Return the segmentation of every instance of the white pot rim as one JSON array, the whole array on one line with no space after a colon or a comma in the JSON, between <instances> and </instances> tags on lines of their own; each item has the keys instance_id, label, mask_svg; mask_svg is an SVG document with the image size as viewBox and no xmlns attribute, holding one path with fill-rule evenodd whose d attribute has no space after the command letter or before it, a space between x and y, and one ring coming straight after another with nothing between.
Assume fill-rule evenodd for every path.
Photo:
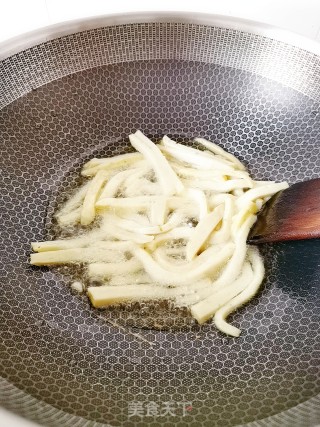
<instances>
[{"instance_id":1,"label":"white pot rim","mask_svg":"<svg viewBox=\"0 0 320 427\"><path fill-rule=\"evenodd\" d=\"M320 56L320 43L308 38L281 28L262 23L234 17L190 12L133 12L131 13L111 14L68 21L48 26L29 32L20 35L0 43L0 60L3 60L17 53L37 45L60 37L92 29L111 26L139 23L185 23L219 27L232 29L255 34L282 42L305 50Z\"/></svg>"}]
</instances>

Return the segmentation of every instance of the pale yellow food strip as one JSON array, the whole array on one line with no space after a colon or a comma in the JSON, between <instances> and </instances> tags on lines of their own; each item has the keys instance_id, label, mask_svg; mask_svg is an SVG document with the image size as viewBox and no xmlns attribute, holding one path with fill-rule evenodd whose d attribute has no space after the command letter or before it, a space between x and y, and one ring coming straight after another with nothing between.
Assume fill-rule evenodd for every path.
<instances>
[{"instance_id":1,"label":"pale yellow food strip","mask_svg":"<svg viewBox=\"0 0 320 427\"><path fill-rule=\"evenodd\" d=\"M220 205L212 212L203 217L194 229L192 234L186 246L186 256L188 261L191 261L195 257L210 235L214 229L218 224L221 220L223 216L224 206Z\"/></svg>"}]
</instances>

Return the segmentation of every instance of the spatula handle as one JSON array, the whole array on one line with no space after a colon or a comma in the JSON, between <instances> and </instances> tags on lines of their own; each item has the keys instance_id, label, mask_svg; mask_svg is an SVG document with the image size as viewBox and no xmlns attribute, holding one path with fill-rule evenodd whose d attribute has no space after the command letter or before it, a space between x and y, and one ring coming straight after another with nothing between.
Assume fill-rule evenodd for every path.
<instances>
[{"instance_id":1,"label":"spatula handle","mask_svg":"<svg viewBox=\"0 0 320 427\"><path fill-rule=\"evenodd\" d=\"M305 239L320 238L320 178L295 184L272 197L266 204L264 208L258 216L258 219L249 236L249 242L254 243L274 242L288 240L300 240Z\"/></svg>"}]
</instances>

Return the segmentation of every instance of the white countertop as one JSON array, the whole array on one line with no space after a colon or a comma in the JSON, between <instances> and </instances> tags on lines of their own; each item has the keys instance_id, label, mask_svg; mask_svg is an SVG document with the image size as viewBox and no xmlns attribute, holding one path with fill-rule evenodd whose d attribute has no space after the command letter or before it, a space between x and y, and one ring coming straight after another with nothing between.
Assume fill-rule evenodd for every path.
<instances>
[{"instance_id":1,"label":"white countertop","mask_svg":"<svg viewBox=\"0 0 320 427\"><path fill-rule=\"evenodd\" d=\"M262 22L287 29L320 42L320 0L210 0L153 0L117 0L113 2L106 0L2 0L0 16L0 42L7 40L20 34L64 21L105 14L144 11L182 11L218 14L243 18ZM30 427L39 425L31 422L0 408L0 426L7 427Z\"/></svg>"}]
</instances>

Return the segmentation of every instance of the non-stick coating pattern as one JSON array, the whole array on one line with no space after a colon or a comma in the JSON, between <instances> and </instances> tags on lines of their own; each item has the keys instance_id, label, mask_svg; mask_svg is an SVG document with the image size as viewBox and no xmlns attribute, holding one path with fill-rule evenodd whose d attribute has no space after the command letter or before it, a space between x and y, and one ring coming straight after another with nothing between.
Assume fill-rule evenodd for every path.
<instances>
[{"instance_id":1,"label":"non-stick coating pattern","mask_svg":"<svg viewBox=\"0 0 320 427\"><path fill-rule=\"evenodd\" d=\"M113 64L82 71L47 84L18 99L0 112L2 184L1 293L1 367L3 377L30 395L68 413L113 426L232 426L258 420L291 408L315 396L319 391L318 371L319 359L319 241L280 244L264 248L267 271L267 279L258 297L229 319L244 330L239 340L228 338L217 332L213 325L198 326L190 324L179 330L148 330L129 327L130 323L139 327L138 312L110 309L105 314L92 309L86 299L72 294L62 273L47 269L28 267L30 241L46 239L48 231L46 222L64 187L73 187L81 162L96 154L109 156L126 151L127 135L138 128L150 136L175 135L183 139L200 135L215 141L245 162L256 179L287 180L291 183L319 176L319 104L304 95L265 78L228 67L191 61L151 60ZM5 405L48 425L57 425L53 418L40 409L41 403L17 408L14 395L3 394L2 399ZM177 409L180 402L191 402L186 415L161 415L160 410L170 400ZM316 424L319 414L300 410L295 416L299 426ZM150 401L159 405L159 416L147 416L145 407ZM129 417L132 401L143 406L143 415ZM163 322L163 311L152 313L153 319ZM65 417L59 425L70 425L72 418ZM269 425L287 425L278 420ZM148 313L140 315L147 321Z\"/></svg>"}]
</instances>

